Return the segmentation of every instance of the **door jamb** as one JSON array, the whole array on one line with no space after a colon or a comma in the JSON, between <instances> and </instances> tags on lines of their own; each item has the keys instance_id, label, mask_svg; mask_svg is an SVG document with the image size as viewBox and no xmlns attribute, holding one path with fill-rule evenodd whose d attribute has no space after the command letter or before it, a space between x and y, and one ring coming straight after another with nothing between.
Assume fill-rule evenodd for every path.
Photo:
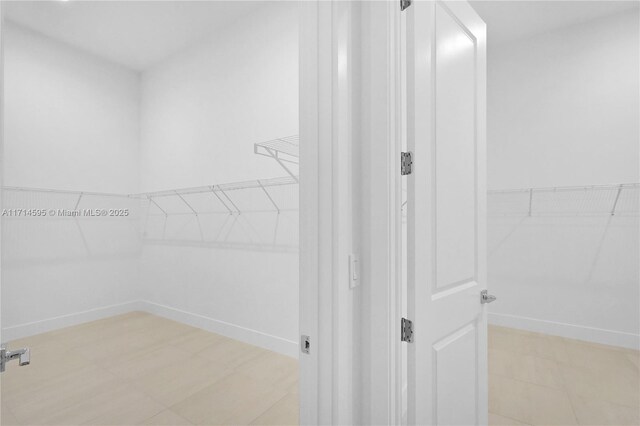
<instances>
[{"instance_id":1,"label":"door jamb","mask_svg":"<svg viewBox=\"0 0 640 426\"><path fill-rule=\"evenodd\" d=\"M403 18L405 11L401 11L398 2L391 2L392 6L389 15L389 50L391 99L393 103L390 109L390 120L392 132L392 140L390 144L390 168L393 172L389 185L390 200L394 203L390 208L390 217L392 221L390 240L393 245L390 251L389 260L389 265L395 279L391 283L391 294L389 310L390 322L391 353L389 369L391 390L389 403L390 409L390 417L395 425L403 425L403 410L405 394L403 379L403 361L402 354L403 344L410 344L402 342L400 326L403 310L403 259L404 253L402 225L403 218L402 209L402 183L403 179L400 168L400 160L405 134L404 120L406 107L403 86L405 82L405 76L406 68L403 64L403 45L405 41Z\"/></svg>"},{"instance_id":2,"label":"door jamb","mask_svg":"<svg viewBox=\"0 0 640 426\"><path fill-rule=\"evenodd\" d=\"M302 142L300 148L300 334L310 336L310 354L300 354L300 424L354 424L353 371L353 294L349 288L349 266L347 260L353 246L352 183L351 151L353 51L351 38L353 5L349 2L315 0L301 3L300 38L300 134Z\"/></svg>"}]
</instances>

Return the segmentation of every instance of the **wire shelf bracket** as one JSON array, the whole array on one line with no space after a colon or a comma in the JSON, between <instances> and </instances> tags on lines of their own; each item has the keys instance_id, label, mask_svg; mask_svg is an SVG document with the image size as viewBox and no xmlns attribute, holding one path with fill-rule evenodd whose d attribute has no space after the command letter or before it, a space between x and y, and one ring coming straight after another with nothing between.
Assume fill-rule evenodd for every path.
<instances>
[{"instance_id":1,"label":"wire shelf bracket","mask_svg":"<svg viewBox=\"0 0 640 426\"><path fill-rule=\"evenodd\" d=\"M264 186L259 179L258 181L257 181L260 187L267 197L271 203L272 203L276 210L279 215L280 213L280 209L277 204L273 199Z\"/></svg>"},{"instance_id":2,"label":"wire shelf bracket","mask_svg":"<svg viewBox=\"0 0 640 426\"><path fill-rule=\"evenodd\" d=\"M185 205L197 216L198 216L198 212L192 207L178 191L175 191L176 194Z\"/></svg>"},{"instance_id":3,"label":"wire shelf bracket","mask_svg":"<svg viewBox=\"0 0 640 426\"><path fill-rule=\"evenodd\" d=\"M148 200L156 206L165 216L165 217L168 216L168 213L150 196L147 196Z\"/></svg>"},{"instance_id":4,"label":"wire shelf bracket","mask_svg":"<svg viewBox=\"0 0 640 426\"><path fill-rule=\"evenodd\" d=\"M214 195L225 208L229 213L231 215L233 215L233 212L220 196L217 193L215 189L215 184L214 186L210 186L210 189L211 191Z\"/></svg>"},{"instance_id":5,"label":"wire shelf bracket","mask_svg":"<svg viewBox=\"0 0 640 426\"><path fill-rule=\"evenodd\" d=\"M298 183L298 177L287 164L298 166L299 164L299 136L297 135L275 139L268 141L254 144L254 154L265 156L273 159Z\"/></svg>"}]
</instances>

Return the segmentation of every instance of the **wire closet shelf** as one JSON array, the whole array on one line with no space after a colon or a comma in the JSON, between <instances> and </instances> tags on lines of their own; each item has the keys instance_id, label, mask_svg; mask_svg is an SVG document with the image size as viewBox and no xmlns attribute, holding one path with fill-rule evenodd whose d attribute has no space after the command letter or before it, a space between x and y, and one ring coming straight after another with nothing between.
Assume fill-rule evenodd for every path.
<instances>
[{"instance_id":1,"label":"wire closet shelf","mask_svg":"<svg viewBox=\"0 0 640 426\"><path fill-rule=\"evenodd\" d=\"M487 211L489 216L562 217L589 216L640 216L640 183L558 187L538 188L528 188L487 191ZM403 189L402 215L406 219L407 192Z\"/></svg>"},{"instance_id":2,"label":"wire closet shelf","mask_svg":"<svg viewBox=\"0 0 640 426\"><path fill-rule=\"evenodd\" d=\"M270 140L265 142L257 143L254 146L254 153L258 155L269 157L276 161L296 182L298 181L297 174L292 171L292 166L299 166L299 135L294 135L288 137Z\"/></svg>"},{"instance_id":3,"label":"wire closet shelf","mask_svg":"<svg viewBox=\"0 0 640 426\"><path fill-rule=\"evenodd\" d=\"M148 210L148 215L160 214L166 216L177 214L227 213L232 215L250 212L261 212L270 211L277 212L297 210L297 193L298 175L291 169L298 166L299 146L299 137L296 135L254 144L254 153L272 158L290 175L285 177L254 180L133 194L127 194L6 186L1 189L10 207L34 208L44 201L55 204L55 208L63 208L77 210L90 198L94 204L100 199L145 200L153 207ZM18 203L19 194L24 194Z\"/></svg>"},{"instance_id":4,"label":"wire closet shelf","mask_svg":"<svg viewBox=\"0 0 640 426\"><path fill-rule=\"evenodd\" d=\"M272 211L277 212L297 210L297 202L296 198L298 181L292 177L277 178L256 180L204 186L139 194L135 197L148 200L155 208L156 212L151 214L161 214L167 216L177 214L192 214L196 215L210 213L227 213L231 215L253 212L265 212ZM181 210L178 205L182 206Z\"/></svg>"},{"instance_id":5,"label":"wire closet shelf","mask_svg":"<svg viewBox=\"0 0 640 426\"><path fill-rule=\"evenodd\" d=\"M640 183L560 187L538 188L530 188L488 191L488 213L492 216L568 216L638 216L640 212Z\"/></svg>"}]
</instances>

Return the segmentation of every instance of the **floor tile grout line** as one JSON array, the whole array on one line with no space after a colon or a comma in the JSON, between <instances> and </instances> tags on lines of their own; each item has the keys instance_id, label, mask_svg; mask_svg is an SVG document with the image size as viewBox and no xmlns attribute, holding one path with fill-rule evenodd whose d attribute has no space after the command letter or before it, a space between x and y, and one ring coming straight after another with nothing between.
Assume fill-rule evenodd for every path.
<instances>
[{"instance_id":1,"label":"floor tile grout line","mask_svg":"<svg viewBox=\"0 0 640 426\"><path fill-rule=\"evenodd\" d=\"M165 408L165 409L156 414L152 415L152 416L145 419L141 422L138 423L134 426L137 426L149 424L148 421L161 414L164 412L168 411L179 417L188 423L189 425L196 426L195 424L190 421L169 408Z\"/></svg>"},{"instance_id":2,"label":"floor tile grout line","mask_svg":"<svg viewBox=\"0 0 640 426\"><path fill-rule=\"evenodd\" d=\"M493 375L505 378L525 384L537 386L556 391L566 391L566 389L562 388L554 388L550 386L546 385L539 384L507 376L494 373L490 373L490 375Z\"/></svg>"},{"instance_id":3,"label":"floor tile grout line","mask_svg":"<svg viewBox=\"0 0 640 426\"><path fill-rule=\"evenodd\" d=\"M288 396L289 393L285 391L282 391L286 393L279 399L275 402L269 407L246 424L251 425L253 425L253 422L256 420L268 411L270 410L281 401Z\"/></svg>"},{"instance_id":4,"label":"floor tile grout line","mask_svg":"<svg viewBox=\"0 0 640 426\"><path fill-rule=\"evenodd\" d=\"M490 411L489 410L489 414L493 414L516 422L521 423L527 426L533 426L532 423L527 422L513 418L513 417Z\"/></svg>"}]
</instances>

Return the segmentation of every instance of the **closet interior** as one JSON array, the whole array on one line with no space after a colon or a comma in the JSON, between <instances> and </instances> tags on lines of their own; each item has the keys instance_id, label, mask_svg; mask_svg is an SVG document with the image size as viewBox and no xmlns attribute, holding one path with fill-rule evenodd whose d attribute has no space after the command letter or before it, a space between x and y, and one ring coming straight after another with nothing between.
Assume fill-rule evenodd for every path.
<instances>
[{"instance_id":1,"label":"closet interior","mask_svg":"<svg viewBox=\"0 0 640 426\"><path fill-rule=\"evenodd\" d=\"M2 208L2 339L8 350L29 349L30 362L8 363L2 377L2 425L62 424L296 424L298 420L298 135L298 10L286 2L197 2L171 1L97 2L24 2L4 3L4 141Z\"/></svg>"}]
</instances>

